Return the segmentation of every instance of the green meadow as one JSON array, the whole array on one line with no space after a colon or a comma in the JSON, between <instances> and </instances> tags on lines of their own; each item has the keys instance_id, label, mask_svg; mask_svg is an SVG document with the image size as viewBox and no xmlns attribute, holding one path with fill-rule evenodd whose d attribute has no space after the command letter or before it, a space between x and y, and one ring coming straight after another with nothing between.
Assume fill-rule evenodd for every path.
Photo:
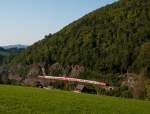
<instances>
[{"instance_id":1,"label":"green meadow","mask_svg":"<svg viewBox=\"0 0 150 114\"><path fill-rule=\"evenodd\" d=\"M150 102L148 101L136 100L126 99L111 97L104 96L100 96L85 94L78 94L76 93L57 90L48 90L35 88L27 87L16 86L0 85L0 114L150 114Z\"/></svg>"}]
</instances>

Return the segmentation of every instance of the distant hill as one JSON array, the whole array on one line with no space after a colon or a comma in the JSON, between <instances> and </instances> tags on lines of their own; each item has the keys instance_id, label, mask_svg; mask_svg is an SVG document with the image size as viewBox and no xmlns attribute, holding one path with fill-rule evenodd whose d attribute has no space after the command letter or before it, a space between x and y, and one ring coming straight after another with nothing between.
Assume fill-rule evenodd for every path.
<instances>
[{"instance_id":1,"label":"distant hill","mask_svg":"<svg viewBox=\"0 0 150 114\"><path fill-rule=\"evenodd\" d=\"M25 48L24 49L28 47L29 46L25 45L18 44L16 45L12 45L2 46L2 48L7 49L14 48L21 49Z\"/></svg>"},{"instance_id":2,"label":"distant hill","mask_svg":"<svg viewBox=\"0 0 150 114\"><path fill-rule=\"evenodd\" d=\"M11 59L12 60L13 57L17 54L18 54L26 48L20 48L16 47L10 48L12 47L8 48L4 48L0 47L0 65L8 63Z\"/></svg>"}]
</instances>

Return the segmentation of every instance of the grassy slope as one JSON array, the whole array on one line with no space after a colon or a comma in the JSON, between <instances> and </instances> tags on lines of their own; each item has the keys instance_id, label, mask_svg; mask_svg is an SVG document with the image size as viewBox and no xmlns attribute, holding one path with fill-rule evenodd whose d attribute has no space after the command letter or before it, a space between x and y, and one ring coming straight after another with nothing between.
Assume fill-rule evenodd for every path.
<instances>
[{"instance_id":1,"label":"grassy slope","mask_svg":"<svg viewBox=\"0 0 150 114\"><path fill-rule=\"evenodd\" d=\"M33 88L23 87L12 86L0 85L0 114L149 114L150 110L150 102L146 101L130 100L125 99L117 98L102 96L97 96L82 94L76 94L74 93L55 90L46 90Z\"/></svg>"}]
</instances>

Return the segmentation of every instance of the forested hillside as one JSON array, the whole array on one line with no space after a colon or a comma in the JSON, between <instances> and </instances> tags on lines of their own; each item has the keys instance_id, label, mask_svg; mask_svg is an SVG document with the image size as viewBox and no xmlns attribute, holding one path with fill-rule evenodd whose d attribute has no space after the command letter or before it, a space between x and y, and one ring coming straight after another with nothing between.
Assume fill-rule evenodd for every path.
<instances>
[{"instance_id":1,"label":"forested hillside","mask_svg":"<svg viewBox=\"0 0 150 114\"><path fill-rule=\"evenodd\" d=\"M106 74L109 73L125 73L129 70L133 71L139 71L145 69L149 72L150 63L149 56L144 54L144 53L148 54L150 50L149 51L150 39L150 0L120 0L120 1L102 8L98 9L95 11L70 24L60 31L53 35L49 35L45 37L45 39L36 43L21 54L13 60L13 64L17 63L21 63L25 65L30 65L34 63L43 63L50 64L59 63L65 65L77 65L75 64L81 65L90 69L97 72Z\"/></svg>"}]
</instances>

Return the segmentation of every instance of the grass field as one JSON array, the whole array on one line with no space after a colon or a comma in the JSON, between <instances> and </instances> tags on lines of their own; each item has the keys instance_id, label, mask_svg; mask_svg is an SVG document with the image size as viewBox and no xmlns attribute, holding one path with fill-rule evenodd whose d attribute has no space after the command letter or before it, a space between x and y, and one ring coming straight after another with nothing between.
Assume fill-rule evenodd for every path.
<instances>
[{"instance_id":1,"label":"grass field","mask_svg":"<svg viewBox=\"0 0 150 114\"><path fill-rule=\"evenodd\" d=\"M102 96L98 96L85 94L77 94L75 93L56 90L47 90L34 88L22 87L14 86L0 85L0 114L150 114L150 102L148 101L130 100L118 98Z\"/></svg>"}]
</instances>

